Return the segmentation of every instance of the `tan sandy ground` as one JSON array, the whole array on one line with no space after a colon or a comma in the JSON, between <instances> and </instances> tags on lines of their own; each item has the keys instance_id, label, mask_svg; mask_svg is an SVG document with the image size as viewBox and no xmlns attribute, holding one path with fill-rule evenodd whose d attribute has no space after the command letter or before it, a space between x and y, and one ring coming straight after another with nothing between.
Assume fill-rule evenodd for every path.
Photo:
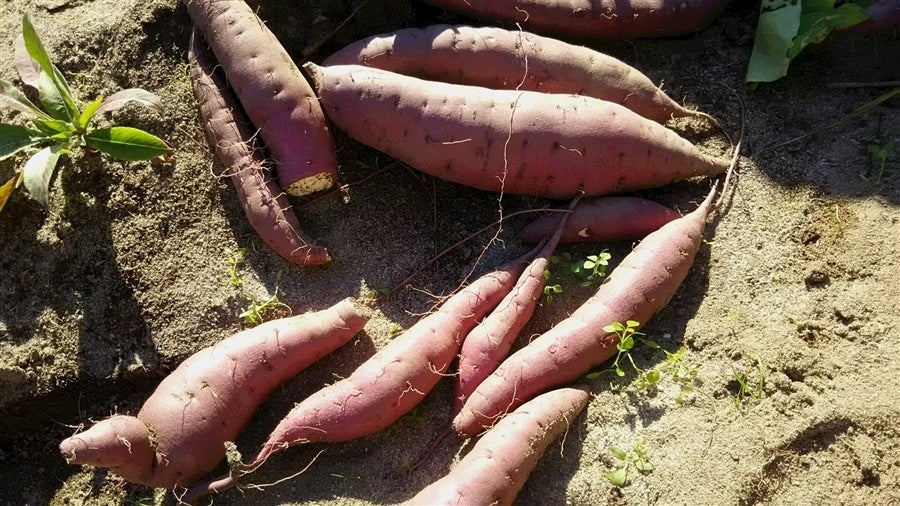
<instances>
[{"instance_id":1,"label":"tan sandy ground","mask_svg":"<svg viewBox=\"0 0 900 506\"><path fill-rule=\"evenodd\" d=\"M735 89L745 102L746 146L738 185L726 212L708 228L708 238L685 284L669 305L646 326L647 336L671 351L686 345L685 363L699 371L684 404L676 402L681 386L665 376L656 391L638 392L634 373L621 380L607 374L590 382L595 398L561 444L553 445L518 498L521 504L900 504L900 438L897 381L900 364L900 251L900 155L895 147L879 182L865 148L878 137L900 146L900 116L896 99L800 145L771 147L837 121L886 90L867 88L833 89L827 83L898 80L900 44L896 35L840 35L806 51L783 81L747 93L741 87L756 16L754 2L735 2L711 28L694 37L596 46L640 68L672 95L719 118L736 134L742 121ZM243 328L238 314L251 301L277 293L294 313L326 307L339 299L397 283L441 249L498 218L497 196L425 177L337 134L342 184L385 168L377 177L297 208L308 233L327 245L336 261L327 270L291 267L265 248L245 221L228 181L212 176L217 171L200 126L185 67L190 20L178 0L10 0L0 3L0 77L14 78L12 43L24 11L28 13L81 100L133 86L156 92L166 105L164 115L130 107L113 115L114 122L145 128L166 139L176 150L175 164L123 163L81 153L65 160L47 211L24 193L16 193L0 217L0 498L3 504L149 504L163 500L150 489L121 483L103 471L66 465L55 447L76 425L117 412L135 412L162 376L191 353ZM217 499L217 504L390 503L402 501L445 472L465 447L449 437L412 473L407 472L449 422L449 382L443 382L414 413L381 433L347 444L298 448L280 455L252 477L255 484L271 483L296 472L323 452L305 474L262 490L233 491ZM285 385L265 404L238 443L247 455L294 402L351 370L442 295L454 289L472 268L478 273L524 250L515 235L528 217L509 220L479 263L475 262L490 233L464 246L415 279L410 288L379 305L380 314L357 340ZM251 2L298 60L309 42L330 32L358 2ZM401 27L460 20L406 1L373 0L309 59L317 61L353 39ZM615 465L610 446L631 450L642 445L655 470L643 476L632 472L626 487L616 490L601 474ZM540 309L526 335L543 330L579 304L588 293L560 271L565 293ZM689 211L710 183L699 180L641 194ZM722 136L701 126L685 132L712 153L725 154ZM760 370L765 380L760 399L750 394L738 408L736 374L746 373L755 395ZM561 248L579 257L608 248L618 262L630 244ZM538 198L504 197L503 213L549 204ZM665 362L662 354L641 346L635 354L636 365L649 369ZM244 286L230 284L228 259L242 247L248 250L237 272ZM0 179L9 179L20 159L0 162Z\"/></svg>"}]
</instances>

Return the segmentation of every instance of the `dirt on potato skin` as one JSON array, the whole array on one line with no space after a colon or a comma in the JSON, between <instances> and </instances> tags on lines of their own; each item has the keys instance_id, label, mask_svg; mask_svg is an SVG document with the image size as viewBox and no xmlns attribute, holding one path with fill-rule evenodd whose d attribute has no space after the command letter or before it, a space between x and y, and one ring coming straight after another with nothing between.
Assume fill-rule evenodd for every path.
<instances>
[{"instance_id":1,"label":"dirt on potato skin","mask_svg":"<svg viewBox=\"0 0 900 506\"><path fill-rule=\"evenodd\" d=\"M709 29L691 37L594 45L642 70L674 97L715 116L736 136L743 120L746 145L735 192L707 230L708 239L677 296L645 326L646 334L670 351L686 345L685 362L698 372L684 403L676 402L682 387L664 375L658 389L642 392L609 374L590 381L595 398L561 443L551 447L519 496L519 504L891 504L900 502L900 435L895 423L899 410L892 387L900 361L898 238L900 234L900 155L895 147L879 180L865 149L878 138L900 146L900 115L896 98L801 143L783 143L840 120L887 89L826 87L826 83L897 81L900 68L898 34L839 34L803 52L784 79L749 92L741 86L756 20L756 6L734 1ZM164 114L130 107L113 114L112 122L145 128L175 147L174 164L126 163L82 152L65 158L47 210L19 191L0 214L0 486L1 504L128 504L173 501L150 489L123 483L103 470L66 465L56 445L79 425L119 412L134 413L164 375L193 352L243 328L238 314L250 303L277 292L294 313L324 308L341 298L393 286L446 246L498 219L498 196L426 177L336 133L341 183L363 182L316 200L295 202L304 230L327 246L335 261L327 268L297 269L268 250L249 227L203 136L185 66L191 20L176 0L35 0L0 4L0 77L14 78L12 42L26 11L81 100L129 87L144 87L163 98ZM380 504L401 502L448 470L467 446L451 437L430 451L431 442L449 424L450 386L446 380L410 415L383 432L345 445L315 445L282 453L252 476L252 483L274 483L315 461L304 474L265 489L234 491L216 498L216 504ZM237 444L248 455L295 401L348 373L472 272L477 274L525 250L515 233L529 217L511 218L483 257L489 233L447 256L377 308L381 313L356 340L284 385L264 405ZM315 62L352 40L391 29L466 20L414 2L371 0L338 30L340 23L362 2L251 3L299 62L306 48L325 42L308 58ZM589 291L560 273L566 291L539 310L523 337L541 332L579 305ZM653 473L629 473L630 485L615 489L601 475L616 465L610 446L632 450L637 444L646 449ZM704 196L710 182L698 179L640 194L687 212ZM724 155L725 141L719 133L694 123L678 126L710 152ZM755 390L738 406L736 372L755 380L762 369L765 381L759 399ZM504 196L503 213L554 204L543 199ZM579 257L607 247L620 260L630 243L562 248ZM229 257L245 247L240 287L229 282ZM639 368L664 364L664 355L641 347L634 354ZM23 158L0 161L0 179L6 180ZM427 454L428 458L412 474L405 469Z\"/></svg>"}]
</instances>

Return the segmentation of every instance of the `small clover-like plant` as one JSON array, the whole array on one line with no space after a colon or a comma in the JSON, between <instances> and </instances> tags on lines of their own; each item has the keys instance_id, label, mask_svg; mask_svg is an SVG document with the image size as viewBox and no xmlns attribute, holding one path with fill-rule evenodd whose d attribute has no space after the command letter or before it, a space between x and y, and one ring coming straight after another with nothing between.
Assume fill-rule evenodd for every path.
<instances>
[{"instance_id":1,"label":"small clover-like plant","mask_svg":"<svg viewBox=\"0 0 900 506\"><path fill-rule=\"evenodd\" d=\"M582 283L582 286L589 286L594 283L600 281L606 277L609 260L612 258L610 253L605 250L597 255L589 255L582 265L583 269L587 273L585 279Z\"/></svg>"},{"instance_id":2,"label":"small clover-like plant","mask_svg":"<svg viewBox=\"0 0 900 506\"><path fill-rule=\"evenodd\" d=\"M604 471L602 474L612 485L618 488L622 488L628 484L628 477L629 469L633 468L641 474L652 472L654 468L648 459L647 453L642 444L638 443L634 447L632 452L628 452L618 447L613 446L610 450L613 455L619 464L612 470Z\"/></svg>"},{"instance_id":3,"label":"small clover-like plant","mask_svg":"<svg viewBox=\"0 0 900 506\"><path fill-rule=\"evenodd\" d=\"M22 21L22 35L17 40L15 50L16 68L22 82L36 91L41 107L32 102L25 93L14 87L11 82L0 78L0 106L18 112L27 118L27 125L0 123L0 161L27 149L38 147L17 173L0 187L0 211L13 190L21 185L45 207L49 205L49 189L60 157L76 149L92 149L125 161L150 160L167 154L172 150L163 140L140 129L125 126L95 127L94 120L101 114L118 109L127 104L134 103L161 110L161 103L155 95L138 88L125 89L105 98L99 97L83 107L79 106L64 76L54 64L26 13Z\"/></svg>"},{"instance_id":4,"label":"small clover-like plant","mask_svg":"<svg viewBox=\"0 0 900 506\"><path fill-rule=\"evenodd\" d=\"M880 182L882 176L888 160L895 147L893 142L886 139L879 138L868 141L866 148L867 154L869 155L872 166L878 170L874 183ZM869 180L866 176L862 175L860 177L867 181Z\"/></svg>"},{"instance_id":5,"label":"small clover-like plant","mask_svg":"<svg viewBox=\"0 0 900 506\"><path fill-rule=\"evenodd\" d=\"M545 282L543 290L544 295L547 303L552 303L554 297L562 293L564 288L559 284L550 284L551 273L548 269L543 272L544 283Z\"/></svg>"}]
</instances>

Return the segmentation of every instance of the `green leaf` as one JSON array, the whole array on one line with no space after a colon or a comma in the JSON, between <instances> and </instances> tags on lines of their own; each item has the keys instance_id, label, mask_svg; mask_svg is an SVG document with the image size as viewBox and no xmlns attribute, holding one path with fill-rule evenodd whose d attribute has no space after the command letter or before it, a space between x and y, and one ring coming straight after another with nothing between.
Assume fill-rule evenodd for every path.
<instances>
[{"instance_id":1,"label":"green leaf","mask_svg":"<svg viewBox=\"0 0 900 506\"><path fill-rule=\"evenodd\" d=\"M835 9L833 0L804 0L801 18L797 34L790 49L787 54L788 58L793 58L809 45L822 42L833 30L846 28L867 19L866 11L860 6L853 4L843 4Z\"/></svg>"},{"instance_id":2,"label":"green leaf","mask_svg":"<svg viewBox=\"0 0 900 506\"><path fill-rule=\"evenodd\" d=\"M641 459L637 459L634 463L637 470L642 473L647 473L652 472L654 468L650 463L646 461Z\"/></svg>"},{"instance_id":3,"label":"green leaf","mask_svg":"<svg viewBox=\"0 0 900 506\"><path fill-rule=\"evenodd\" d=\"M78 121L78 127L82 130L86 129L89 124L99 108L103 102L103 97L99 97L86 106L81 115Z\"/></svg>"},{"instance_id":4,"label":"green leaf","mask_svg":"<svg viewBox=\"0 0 900 506\"><path fill-rule=\"evenodd\" d=\"M39 143L47 139L40 132L18 125L6 124L0 123L0 160L6 159L21 150Z\"/></svg>"},{"instance_id":5,"label":"green leaf","mask_svg":"<svg viewBox=\"0 0 900 506\"><path fill-rule=\"evenodd\" d=\"M29 193L45 207L49 207L49 190L50 182L58 161L61 150L61 146L55 145L43 149L39 151L28 160L22 170L24 186Z\"/></svg>"},{"instance_id":6,"label":"green leaf","mask_svg":"<svg viewBox=\"0 0 900 506\"><path fill-rule=\"evenodd\" d=\"M615 446L611 446L610 450L614 457L619 460L624 461L628 460L627 452L620 448Z\"/></svg>"},{"instance_id":7,"label":"green leaf","mask_svg":"<svg viewBox=\"0 0 900 506\"><path fill-rule=\"evenodd\" d=\"M1 212L12 192L20 181L22 176L21 173L15 175L0 187L0 210Z\"/></svg>"},{"instance_id":8,"label":"green leaf","mask_svg":"<svg viewBox=\"0 0 900 506\"><path fill-rule=\"evenodd\" d=\"M92 130L86 134L85 138L88 145L102 152L119 159L130 161L146 160L158 157L170 151L169 146L159 138L142 130L130 127L115 126L110 128Z\"/></svg>"},{"instance_id":9,"label":"green leaf","mask_svg":"<svg viewBox=\"0 0 900 506\"><path fill-rule=\"evenodd\" d=\"M31 116L35 116L43 118L49 118L49 116L28 99L21 91L16 88L8 81L0 79L0 106L1 106L27 114Z\"/></svg>"},{"instance_id":10,"label":"green leaf","mask_svg":"<svg viewBox=\"0 0 900 506\"><path fill-rule=\"evenodd\" d=\"M38 89L41 102L46 110L55 119L74 123L73 119L63 97L60 93L51 77L46 73L42 71L39 75L38 82Z\"/></svg>"},{"instance_id":11,"label":"green leaf","mask_svg":"<svg viewBox=\"0 0 900 506\"><path fill-rule=\"evenodd\" d=\"M73 126L69 123L62 120L49 119L47 120L33 120L32 122L37 129L47 137L56 139L63 139L68 138L73 130ZM64 134L61 138L59 134Z\"/></svg>"},{"instance_id":12,"label":"green leaf","mask_svg":"<svg viewBox=\"0 0 900 506\"><path fill-rule=\"evenodd\" d=\"M22 33L26 50L29 56L38 64L41 69L50 79L69 112L68 118L75 118L80 116L68 85L57 68L53 65L49 55L42 43L27 14L23 16Z\"/></svg>"},{"instance_id":13,"label":"green leaf","mask_svg":"<svg viewBox=\"0 0 900 506\"><path fill-rule=\"evenodd\" d=\"M627 482L627 466L623 466L611 472L607 471L603 472L603 476L614 486L620 488L624 487Z\"/></svg>"},{"instance_id":14,"label":"green leaf","mask_svg":"<svg viewBox=\"0 0 900 506\"><path fill-rule=\"evenodd\" d=\"M115 110L133 102L148 107L162 113L163 108L159 97L145 90L137 88L132 88L117 92L105 99L99 107L95 114L100 114Z\"/></svg>"},{"instance_id":15,"label":"green leaf","mask_svg":"<svg viewBox=\"0 0 900 506\"><path fill-rule=\"evenodd\" d=\"M790 61L787 55L788 50L793 46L793 40L797 33L800 25L801 6L799 1L792 5L786 3L771 10L765 10L770 2L763 1L762 6L762 11L759 17L754 43L745 79L747 83L769 82L774 81L786 75Z\"/></svg>"},{"instance_id":16,"label":"green leaf","mask_svg":"<svg viewBox=\"0 0 900 506\"><path fill-rule=\"evenodd\" d=\"M650 384L658 384L660 377L660 371L657 369L652 369L645 374L645 381Z\"/></svg>"}]
</instances>

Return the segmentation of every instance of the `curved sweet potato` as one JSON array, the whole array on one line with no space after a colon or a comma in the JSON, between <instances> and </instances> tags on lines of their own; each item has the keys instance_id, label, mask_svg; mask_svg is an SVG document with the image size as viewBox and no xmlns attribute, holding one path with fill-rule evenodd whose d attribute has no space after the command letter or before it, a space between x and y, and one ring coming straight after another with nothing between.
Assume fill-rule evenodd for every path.
<instances>
[{"instance_id":1,"label":"curved sweet potato","mask_svg":"<svg viewBox=\"0 0 900 506\"><path fill-rule=\"evenodd\" d=\"M88 429L61 442L60 451L69 463L109 467L125 480L149 486L171 488L188 486L212 469L225 455L224 442L233 440L251 417L257 407L274 388L320 358L339 347L361 330L367 320L350 299L346 299L325 310L268 322L234 335L191 356L163 380L135 417L119 415L99 422Z\"/></svg>"}]
</instances>

